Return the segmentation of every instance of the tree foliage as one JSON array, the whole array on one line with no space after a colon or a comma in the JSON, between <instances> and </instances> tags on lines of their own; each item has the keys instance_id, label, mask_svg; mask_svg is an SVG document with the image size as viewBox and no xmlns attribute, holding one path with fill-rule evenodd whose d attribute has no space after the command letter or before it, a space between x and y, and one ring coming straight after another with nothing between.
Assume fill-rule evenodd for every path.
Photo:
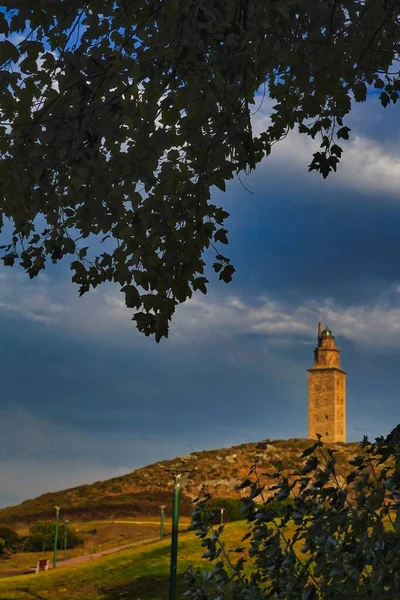
<instances>
[{"instance_id":1,"label":"tree foliage","mask_svg":"<svg viewBox=\"0 0 400 600\"><path fill-rule=\"evenodd\" d=\"M273 484L268 486L255 463L249 477L241 487L249 492L243 499L243 513L247 515L249 528L234 559L235 553L226 553L223 541L223 527L215 528L207 518L207 498L199 503L193 516L193 523L206 551L204 556L214 563L212 572L189 571L186 575L188 587L186 597L196 600L226 599L251 600L342 600L347 597L356 600L397 600L400 596L400 510L398 502L400 493L400 425L391 437L377 439L374 444L365 439L361 445L360 454L349 461L353 469L342 483L336 473L335 451L325 447L320 440L303 452L304 466L290 477L284 477L281 471L269 477ZM285 509L281 519L276 519L270 506L277 502L285 503ZM260 495L263 499L262 506L258 502Z\"/></svg>"},{"instance_id":2,"label":"tree foliage","mask_svg":"<svg viewBox=\"0 0 400 600\"><path fill-rule=\"evenodd\" d=\"M0 196L1 226L9 219L13 225L10 243L5 246L4 264L12 266L17 260L31 277L36 276L50 259L54 264L67 256L81 295L105 281L117 282L125 296L126 306L136 310L133 317L139 330L158 339L168 334L168 325L176 306L198 290L206 292L204 249L215 251L213 268L222 281L229 282L235 270L221 248L228 242L225 224L228 213L210 202L213 185L225 191L226 182L242 172L250 172L293 127L312 137L321 136L321 148L313 157L309 168L326 176L337 167L342 151L340 143L350 137L345 118L354 103L364 101L370 88L378 90L383 107L397 101L400 84L396 70L399 35L399 0L140 0L70 0L66 2L5 0L0 11ZM265 94L274 102L269 125L257 136L252 131L252 115ZM107 238L103 253L95 250L92 236Z\"/></svg>"},{"instance_id":3,"label":"tree foliage","mask_svg":"<svg viewBox=\"0 0 400 600\"><path fill-rule=\"evenodd\" d=\"M10 554L18 550L21 543L21 539L17 532L10 528L6 526L0 526L0 555Z\"/></svg>"},{"instance_id":4,"label":"tree foliage","mask_svg":"<svg viewBox=\"0 0 400 600\"><path fill-rule=\"evenodd\" d=\"M29 534L25 539L24 546L24 550L29 552L50 550L54 547L55 529L55 523L51 521L39 521L31 526L29 530ZM70 527L62 523L59 528L58 535L58 548L64 548L65 535L65 531L67 527L66 548L74 548L82 544L83 541L79 535Z\"/></svg>"}]
</instances>

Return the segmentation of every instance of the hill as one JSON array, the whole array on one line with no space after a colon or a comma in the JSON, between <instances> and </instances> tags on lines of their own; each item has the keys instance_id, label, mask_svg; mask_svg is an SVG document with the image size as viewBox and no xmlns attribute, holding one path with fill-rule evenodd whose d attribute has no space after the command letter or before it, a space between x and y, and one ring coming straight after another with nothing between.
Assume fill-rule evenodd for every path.
<instances>
[{"instance_id":1,"label":"hill","mask_svg":"<svg viewBox=\"0 0 400 600\"><path fill-rule=\"evenodd\" d=\"M60 560L56 569L37 576L28 575L9 578L0 578L0 600L68 599L79 600L121 600L134 599L159 600L168 598L169 583L170 539L166 539L132 548L75 566L66 568ZM212 566L208 560L200 558L204 551L194 532L180 534L178 552L177 583L179 599L186 588L183 581L183 574L189 566L199 567L205 570L211 570ZM224 536L228 549L235 548L247 530L245 522L228 524Z\"/></svg>"},{"instance_id":2,"label":"hill","mask_svg":"<svg viewBox=\"0 0 400 600\"><path fill-rule=\"evenodd\" d=\"M309 439L290 439L288 440L267 440L230 447L191 453L187 456L159 462L136 470L131 473L111 479L52 493L47 493L36 498L25 501L18 505L0 509L0 524L29 523L39 519L53 518L55 505L62 507L62 517L80 521L85 520L125 517L136 517L142 515L158 515L160 511L159 506L164 503L168 514L172 496L173 478L168 470L179 466L188 471L181 479L181 514L189 516L193 508L192 501L204 487L213 497L226 498L239 498L241 493L235 488L248 476L248 472L257 456L261 469L265 472L273 472L279 462L287 472L295 471L302 463L300 456L304 449L312 445ZM359 452L359 445L355 443L329 445L337 450L338 474L343 477L348 471L347 460Z\"/></svg>"}]
</instances>

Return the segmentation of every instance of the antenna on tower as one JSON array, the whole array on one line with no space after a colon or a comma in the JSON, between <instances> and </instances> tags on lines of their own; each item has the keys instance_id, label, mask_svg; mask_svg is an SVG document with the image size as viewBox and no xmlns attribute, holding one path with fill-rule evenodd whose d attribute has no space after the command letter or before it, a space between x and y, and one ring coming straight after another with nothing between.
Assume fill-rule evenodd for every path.
<instances>
[{"instance_id":1,"label":"antenna on tower","mask_svg":"<svg viewBox=\"0 0 400 600\"><path fill-rule=\"evenodd\" d=\"M321 319L319 319L318 324L318 343L319 341L321 336L322 330L322 323Z\"/></svg>"}]
</instances>

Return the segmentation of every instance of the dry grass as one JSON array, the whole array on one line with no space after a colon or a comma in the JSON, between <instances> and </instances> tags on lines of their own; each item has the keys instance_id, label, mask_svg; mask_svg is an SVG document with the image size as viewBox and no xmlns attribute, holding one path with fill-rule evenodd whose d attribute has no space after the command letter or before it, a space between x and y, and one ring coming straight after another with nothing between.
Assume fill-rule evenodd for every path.
<instances>
[{"instance_id":1,"label":"dry grass","mask_svg":"<svg viewBox=\"0 0 400 600\"><path fill-rule=\"evenodd\" d=\"M166 514L170 516L173 484L171 475L166 469L171 468L183 462L189 473L182 478L181 514L189 516L192 511L191 499L198 496L201 487L205 484L208 490L214 497L233 498L241 496L235 485L247 478L248 472L257 455L261 470L268 472L275 471L275 462L280 462L288 472L299 467L302 462L300 456L304 449L311 445L311 441L302 439L289 439L245 444L228 448L193 453L183 458L159 462L126 475L108 480L49 494L24 502L17 506L0 509L0 524L26 523L54 517L54 505L62 506L62 518L67 518L71 521L91 521L95 518L103 520L117 520L124 517L135 518L142 516L158 518L160 504L166 504ZM359 444L336 444L338 467L338 475L345 475L349 470L346 460L359 452Z\"/></svg>"},{"instance_id":2,"label":"dry grass","mask_svg":"<svg viewBox=\"0 0 400 600\"><path fill-rule=\"evenodd\" d=\"M96 552L111 548L122 546L139 541L153 538L159 536L159 521L155 519L143 520L137 519L113 522L95 521L73 524L69 526L77 531L84 541L83 545L66 551L65 559ZM9 559L0 559L0 572L5 571L34 567L39 559L48 558L52 562L52 548L47 551L31 553L20 553L12 555ZM185 529L189 524L189 520L183 518L180 522L181 529ZM171 528L170 520L166 520L164 529L166 534L170 532ZM58 559L60 565L64 557L64 551L58 550ZM27 534L29 530L25 527L18 530L19 534ZM90 533L94 529L98 530L96 534Z\"/></svg>"}]
</instances>

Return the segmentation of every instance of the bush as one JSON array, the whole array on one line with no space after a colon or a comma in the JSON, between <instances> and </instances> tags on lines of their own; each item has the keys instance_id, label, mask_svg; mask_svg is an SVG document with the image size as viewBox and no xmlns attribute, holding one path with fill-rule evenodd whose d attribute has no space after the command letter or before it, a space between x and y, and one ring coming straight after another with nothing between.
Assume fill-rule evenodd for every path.
<instances>
[{"instance_id":1,"label":"bush","mask_svg":"<svg viewBox=\"0 0 400 600\"><path fill-rule=\"evenodd\" d=\"M52 549L54 547L55 523L50 521L42 521L31 526L29 535L25 539L24 550L29 552L44 551ZM68 526L67 535L67 543L66 547L69 549L81 545L83 542L82 538L72 529ZM59 528L57 545L59 549L64 548L65 530L66 526L63 522Z\"/></svg>"},{"instance_id":2,"label":"bush","mask_svg":"<svg viewBox=\"0 0 400 600\"><path fill-rule=\"evenodd\" d=\"M0 541L1 539L0 547L0 554L12 553L18 550L21 544L21 539L19 535L12 529L8 527L4 526L0 526Z\"/></svg>"},{"instance_id":3,"label":"bush","mask_svg":"<svg viewBox=\"0 0 400 600\"><path fill-rule=\"evenodd\" d=\"M222 498L213 498L208 502L208 507L209 511L214 513L214 523L220 523L220 509L224 508L223 519L224 522L230 522L234 521L243 520L245 517L242 511L242 504L240 499Z\"/></svg>"},{"instance_id":4,"label":"bush","mask_svg":"<svg viewBox=\"0 0 400 600\"><path fill-rule=\"evenodd\" d=\"M267 486L258 472L258 464L253 465L253 480L244 482L241 488L249 490L243 501L249 526L248 548L243 544L236 562L225 551L223 543L223 529L213 527L207 499L200 502L193 514L192 522L211 562L218 559L210 574L190 571L185 575L188 586L187 597L193 599L211 600L217 597L241 600L269 598L287 600L381 600L399 600L400 594L400 425L386 438L379 438L372 444L365 438L361 444L359 455L348 461L352 469L342 484L336 474L335 450L326 447L318 440L300 456L305 459L303 467L289 479L280 471L274 474L274 484L266 491L275 493L273 497L265 500L261 505L254 502ZM286 504L281 519L276 519L271 508L277 503ZM247 557L251 557L251 565L244 569Z\"/></svg>"}]
</instances>

